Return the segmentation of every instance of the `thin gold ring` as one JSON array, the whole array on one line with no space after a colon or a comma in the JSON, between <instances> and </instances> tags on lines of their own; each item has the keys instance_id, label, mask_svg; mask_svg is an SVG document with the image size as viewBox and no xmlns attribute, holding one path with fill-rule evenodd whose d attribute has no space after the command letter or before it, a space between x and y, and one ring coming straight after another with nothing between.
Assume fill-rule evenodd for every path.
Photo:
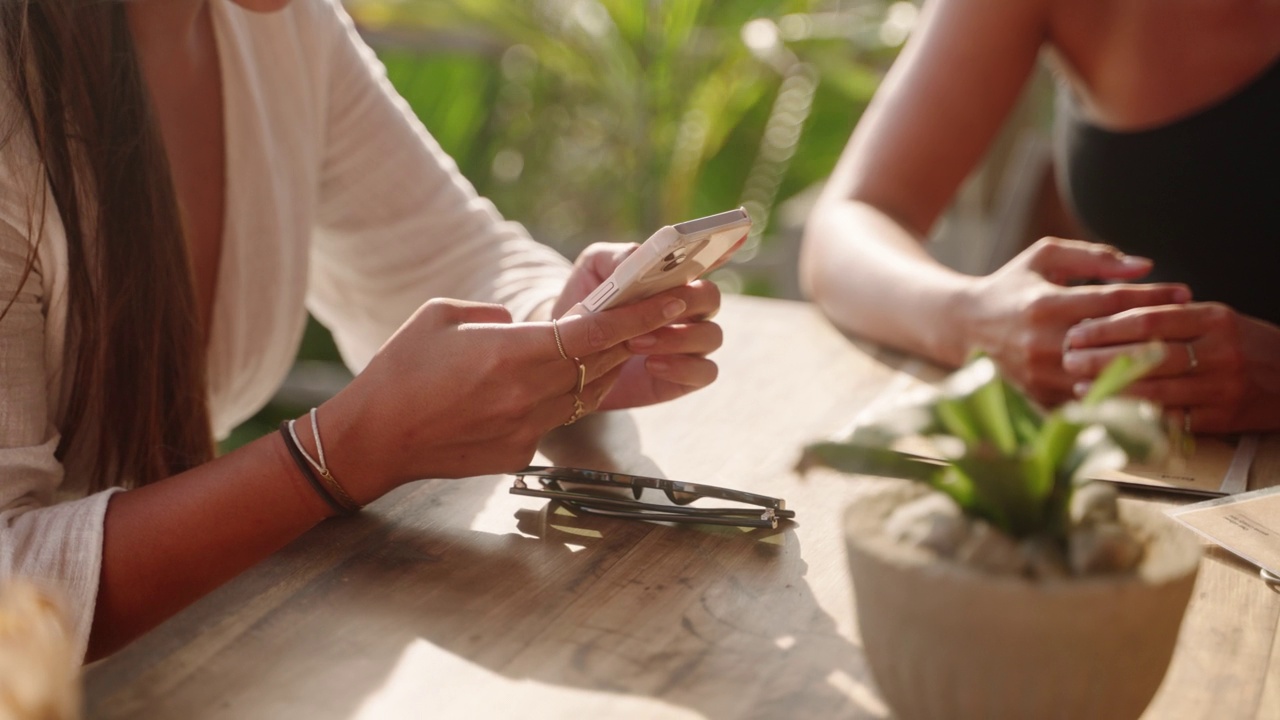
<instances>
[{"instance_id":1,"label":"thin gold ring","mask_svg":"<svg viewBox=\"0 0 1280 720\"><path fill-rule=\"evenodd\" d=\"M1183 343L1188 357L1188 367L1186 373L1187 374L1195 373L1199 366L1199 363L1197 355L1191 342Z\"/></svg>"},{"instance_id":2,"label":"thin gold ring","mask_svg":"<svg viewBox=\"0 0 1280 720\"><path fill-rule=\"evenodd\" d=\"M551 322L557 350L563 359L569 360L575 365L577 372L577 377L574 389L571 392L574 402L574 409L569 419L561 425L567 426L571 425L580 419L585 413L585 406L581 398L581 394L585 386L587 370L585 365L580 358L568 356L564 348L558 325L557 319L553 318Z\"/></svg>"},{"instance_id":3,"label":"thin gold ring","mask_svg":"<svg viewBox=\"0 0 1280 720\"><path fill-rule=\"evenodd\" d=\"M563 359L568 360L570 359L565 350L562 342L557 319L553 318L551 321L554 337L558 352Z\"/></svg>"}]
</instances>

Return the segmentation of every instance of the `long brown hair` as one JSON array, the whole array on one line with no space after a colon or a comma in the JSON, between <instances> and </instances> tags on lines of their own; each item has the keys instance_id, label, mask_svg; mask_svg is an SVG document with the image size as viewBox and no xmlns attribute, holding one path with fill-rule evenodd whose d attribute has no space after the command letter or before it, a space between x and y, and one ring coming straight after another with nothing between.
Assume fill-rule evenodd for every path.
<instances>
[{"instance_id":1,"label":"long brown hair","mask_svg":"<svg viewBox=\"0 0 1280 720\"><path fill-rule=\"evenodd\" d=\"M147 484L207 461L213 453L205 383L205 351L181 219L162 139L150 106L122 3L78 0L6 0L0 3L0 53L22 114L9 120L33 136L48 187L65 229L69 272L67 356L63 363L72 380L58 453L61 459L73 443L90 454L91 488ZM42 232L44 188L35 188L29 227L32 246L24 281L28 281Z\"/></svg>"}]
</instances>

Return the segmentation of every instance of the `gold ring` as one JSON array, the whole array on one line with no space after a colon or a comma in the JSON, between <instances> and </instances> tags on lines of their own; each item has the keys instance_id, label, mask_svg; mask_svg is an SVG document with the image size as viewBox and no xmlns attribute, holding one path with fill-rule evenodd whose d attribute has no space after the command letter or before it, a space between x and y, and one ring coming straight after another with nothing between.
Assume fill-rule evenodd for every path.
<instances>
[{"instance_id":1,"label":"gold ring","mask_svg":"<svg viewBox=\"0 0 1280 720\"><path fill-rule=\"evenodd\" d=\"M569 419L561 425L568 426L573 424L581 418L585 413L585 406L579 395L575 393L573 396L574 402L574 407L573 412Z\"/></svg>"},{"instance_id":2,"label":"gold ring","mask_svg":"<svg viewBox=\"0 0 1280 720\"><path fill-rule=\"evenodd\" d=\"M1188 358L1188 366L1186 374L1194 373L1198 368L1199 365L1198 358L1190 341L1184 344Z\"/></svg>"},{"instance_id":3,"label":"gold ring","mask_svg":"<svg viewBox=\"0 0 1280 720\"><path fill-rule=\"evenodd\" d=\"M573 392L575 396L580 395L583 391L586 380L586 374L587 370L584 363L579 358L575 357L571 359L575 364L577 368L577 379L576 386Z\"/></svg>"},{"instance_id":4,"label":"gold ring","mask_svg":"<svg viewBox=\"0 0 1280 720\"><path fill-rule=\"evenodd\" d=\"M555 342L559 353L562 359L568 360L569 358L563 346L557 319L553 318L551 321Z\"/></svg>"}]
</instances>

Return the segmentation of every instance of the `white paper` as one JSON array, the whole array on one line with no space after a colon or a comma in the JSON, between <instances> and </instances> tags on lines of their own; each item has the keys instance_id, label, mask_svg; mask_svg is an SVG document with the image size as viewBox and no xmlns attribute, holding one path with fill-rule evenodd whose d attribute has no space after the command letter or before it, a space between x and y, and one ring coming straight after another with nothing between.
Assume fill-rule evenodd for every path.
<instances>
[{"instance_id":1,"label":"white paper","mask_svg":"<svg viewBox=\"0 0 1280 720\"><path fill-rule=\"evenodd\" d=\"M1280 486L1278 486L1185 506L1167 511L1168 515L1233 553L1274 574L1280 575Z\"/></svg>"}]
</instances>

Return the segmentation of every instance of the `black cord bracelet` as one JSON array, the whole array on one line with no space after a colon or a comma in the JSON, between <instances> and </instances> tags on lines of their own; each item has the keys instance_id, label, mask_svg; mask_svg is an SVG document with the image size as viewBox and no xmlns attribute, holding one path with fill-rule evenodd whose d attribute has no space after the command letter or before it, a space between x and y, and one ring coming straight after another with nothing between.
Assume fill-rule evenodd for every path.
<instances>
[{"instance_id":1,"label":"black cord bracelet","mask_svg":"<svg viewBox=\"0 0 1280 720\"><path fill-rule=\"evenodd\" d=\"M304 477L313 488L316 493L339 515L350 515L356 511L343 507L325 488L306 461L301 451L294 442L288 431L288 420L281 423L279 432L287 449Z\"/></svg>"}]
</instances>

